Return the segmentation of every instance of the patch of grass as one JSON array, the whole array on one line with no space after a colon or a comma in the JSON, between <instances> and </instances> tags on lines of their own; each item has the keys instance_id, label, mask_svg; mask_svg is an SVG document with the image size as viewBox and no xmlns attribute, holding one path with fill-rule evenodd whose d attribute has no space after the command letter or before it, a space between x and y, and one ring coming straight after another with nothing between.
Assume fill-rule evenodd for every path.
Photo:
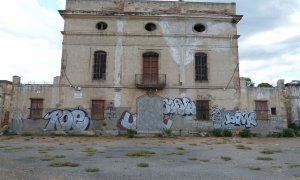
<instances>
[{"instance_id":1,"label":"patch of grass","mask_svg":"<svg viewBox=\"0 0 300 180\"><path fill-rule=\"evenodd\" d=\"M39 160L46 161L51 161L57 158L65 158L65 156L63 155L55 155L53 156L51 155L47 155L43 157Z\"/></svg>"},{"instance_id":2,"label":"patch of grass","mask_svg":"<svg viewBox=\"0 0 300 180\"><path fill-rule=\"evenodd\" d=\"M80 165L79 163L65 162L56 161L49 163L48 166L51 167L76 167Z\"/></svg>"},{"instance_id":3,"label":"patch of grass","mask_svg":"<svg viewBox=\"0 0 300 180\"><path fill-rule=\"evenodd\" d=\"M282 153L282 151L280 150L275 150L265 149L263 150L259 153L266 154L271 154L278 153Z\"/></svg>"},{"instance_id":4,"label":"patch of grass","mask_svg":"<svg viewBox=\"0 0 300 180\"><path fill-rule=\"evenodd\" d=\"M184 148L182 147L176 147L177 150L184 150Z\"/></svg>"},{"instance_id":5,"label":"patch of grass","mask_svg":"<svg viewBox=\"0 0 300 180\"><path fill-rule=\"evenodd\" d=\"M259 167L249 167L250 170L259 171L262 169Z\"/></svg>"},{"instance_id":6,"label":"patch of grass","mask_svg":"<svg viewBox=\"0 0 300 180\"><path fill-rule=\"evenodd\" d=\"M95 154L96 150L91 147L86 147L88 148L84 148L86 149L82 151L85 152L87 156L93 156Z\"/></svg>"},{"instance_id":7,"label":"patch of grass","mask_svg":"<svg viewBox=\"0 0 300 180\"><path fill-rule=\"evenodd\" d=\"M278 165L276 166L272 166L272 168L282 168L282 166Z\"/></svg>"},{"instance_id":8,"label":"patch of grass","mask_svg":"<svg viewBox=\"0 0 300 180\"><path fill-rule=\"evenodd\" d=\"M270 161L274 159L270 157L257 157L256 160Z\"/></svg>"},{"instance_id":9,"label":"patch of grass","mask_svg":"<svg viewBox=\"0 0 300 180\"><path fill-rule=\"evenodd\" d=\"M134 138L137 133L137 131L130 129L128 129L127 132L127 137L130 138Z\"/></svg>"},{"instance_id":10,"label":"patch of grass","mask_svg":"<svg viewBox=\"0 0 300 180\"><path fill-rule=\"evenodd\" d=\"M144 150L141 151L133 152L125 154L127 155L125 156L134 157L149 157L154 155L155 153L155 152Z\"/></svg>"},{"instance_id":11,"label":"patch of grass","mask_svg":"<svg viewBox=\"0 0 300 180\"><path fill-rule=\"evenodd\" d=\"M237 144L239 145L236 145L236 149L250 150L251 150L251 148L241 144Z\"/></svg>"},{"instance_id":12,"label":"patch of grass","mask_svg":"<svg viewBox=\"0 0 300 180\"><path fill-rule=\"evenodd\" d=\"M223 129L219 128L214 128L216 129L213 129L211 133L214 135L212 136L218 137L222 137L223 135Z\"/></svg>"},{"instance_id":13,"label":"patch of grass","mask_svg":"<svg viewBox=\"0 0 300 180\"><path fill-rule=\"evenodd\" d=\"M295 137L296 136L295 133L294 129L290 128L285 128L285 130L284 128L282 132L283 136L284 137Z\"/></svg>"},{"instance_id":14,"label":"patch of grass","mask_svg":"<svg viewBox=\"0 0 300 180\"><path fill-rule=\"evenodd\" d=\"M172 134L172 130L170 129L163 129L164 134L168 135L166 136L171 136Z\"/></svg>"},{"instance_id":15,"label":"patch of grass","mask_svg":"<svg viewBox=\"0 0 300 180\"><path fill-rule=\"evenodd\" d=\"M89 167L84 169L86 170L84 171L89 172L98 172L99 170L99 168L95 167Z\"/></svg>"},{"instance_id":16,"label":"patch of grass","mask_svg":"<svg viewBox=\"0 0 300 180\"><path fill-rule=\"evenodd\" d=\"M221 156L221 159L225 161L230 161L231 159L231 157L227 156Z\"/></svg>"},{"instance_id":17,"label":"patch of grass","mask_svg":"<svg viewBox=\"0 0 300 180\"><path fill-rule=\"evenodd\" d=\"M240 131L239 135L241 136L239 137L246 138L251 137L252 134L250 129L242 129L244 130Z\"/></svg>"},{"instance_id":18,"label":"patch of grass","mask_svg":"<svg viewBox=\"0 0 300 180\"><path fill-rule=\"evenodd\" d=\"M198 159L194 157L190 157L192 158L188 158L188 160L192 160L193 161Z\"/></svg>"},{"instance_id":19,"label":"patch of grass","mask_svg":"<svg viewBox=\"0 0 300 180\"><path fill-rule=\"evenodd\" d=\"M48 153L46 152L51 151L55 150L55 147L49 146L45 147L40 147L38 150L39 153Z\"/></svg>"},{"instance_id":20,"label":"patch of grass","mask_svg":"<svg viewBox=\"0 0 300 180\"><path fill-rule=\"evenodd\" d=\"M177 155L184 155L186 153L182 152L178 152L178 153L175 154Z\"/></svg>"},{"instance_id":21,"label":"patch of grass","mask_svg":"<svg viewBox=\"0 0 300 180\"><path fill-rule=\"evenodd\" d=\"M73 148L65 148L64 150L66 151L71 150L73 150Z\"/></svg>"},{"instance_id":22,"label":"patch of grass","mask_svg":"<svg viewBox=\"0 0 300 180\"><path fill-rule=\"evenodd\" d=\"M300 167L300 165L298 164L291 164L290 163L289 168L295 168Z\"/></svg>"},{"instance_id":23,"label":"patch of grass","mask_svg":"<svg viewBox=\"0 0 300 180\"><path fill-rule=\"evenodd\" d=\"M209 162L209 160L200 160L198 161L205 162Z\"/></svg>"},{"instance_id":24,"label":"patch of grass","mask_svg":"<svg viewBox=\"0 0 300 180\"><path fill-rule=\"evenodd\" d=\"M137 167L144 167L142 168L146 167L149 167L149 164L144 162L140 163L139 164L138 162Z\"/></svg>"},{"instance_id":25,"label":"patch of grass","mask_svg":"<svg viewBox=\"0 0 300 180\"><path fill-rule=\"evenodd\" d=\"M34 156L30 156L25 159L30 160L32 160L36 158Z\"/></svg>"},{"instance_id":26,"label":"patch of grass","mask_svg":"<svg viewBox=\"0 0 300 180\"><path fill-rule=\"evenodd\" d=\"M232 131L229 129L224 129L223 132L224 136L227 137L232 137L233 135Z\"/></svg>"},{"instance_id":27,"label":"patch of grass","mask_svg":"<svg viewBox=\"0 0 300 180\"><path fill-rule=\"evenodd\" d=\"M194 143L192 143L188 145L192 146L196 146L198 145Z\"/></svg>"}]
</instances>

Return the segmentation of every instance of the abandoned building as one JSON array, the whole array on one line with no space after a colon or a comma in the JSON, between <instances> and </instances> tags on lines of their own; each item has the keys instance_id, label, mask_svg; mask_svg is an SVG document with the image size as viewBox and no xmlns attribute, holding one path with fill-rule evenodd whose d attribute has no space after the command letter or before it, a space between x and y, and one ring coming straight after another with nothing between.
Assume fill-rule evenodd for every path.
<instances>
[{"instance_id":1,"label":"abandoned building","mask_svg":"<svg viewBox=\"0 0 300 180\"><path fill-rule=\"evenodd\" d=\"M135 129L139 133L154 133L161 132L165 129L170 129L175 132L192 133L217 128L250 128L254 131L267 133L284 128L291 122L300 123L300 91L299 86L284 86L284 81L280 80L276 88L261 88L247 87L245 81L240 81L239 70L237 23L241 20L242 16L236 14L236 3L212 3L204 2L121 0L67 0L65 10L59 11L64 20L63 41L60 76L55 77L53 84L22 84L20 77L14 76L12 82L6 81L0 81L0 115L1 125L8 124L14 132L74 131L86 131L98 133L115 133L129 129Z\"/></svg>"}]
</instances>

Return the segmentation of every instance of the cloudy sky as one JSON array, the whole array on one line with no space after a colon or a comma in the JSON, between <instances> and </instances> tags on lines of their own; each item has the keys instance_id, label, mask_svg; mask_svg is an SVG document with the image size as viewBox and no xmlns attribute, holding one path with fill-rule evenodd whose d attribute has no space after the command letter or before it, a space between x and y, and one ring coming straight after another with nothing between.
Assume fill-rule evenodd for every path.
<instances>
[{"instance_id":1,"label":"cloudy sky","mask_svg":"<svg viewBox=\"0 0 300 180\"><path fill-rule=\"evenodd\" d=\"M237 14L245 15L238 25L238 34L241 35L239 42L240 70L240 75L244 77L250 77L257 84L264 82L268 82L274 85L278 79L285 79L287 83L294 79L300 80L300 0L262 0L258 1L248 0L205 0L208 2L237 2ZM5 2L5 6L0 6L0 80L11 80L13 75L18 75L22 77L22 83L31 82L52 82L54 76L60 75L60 64L62 37L59 31L63 30L63 20L56 10L64 8L65 0L10 0Z\"/></svg>"}]
</instances>

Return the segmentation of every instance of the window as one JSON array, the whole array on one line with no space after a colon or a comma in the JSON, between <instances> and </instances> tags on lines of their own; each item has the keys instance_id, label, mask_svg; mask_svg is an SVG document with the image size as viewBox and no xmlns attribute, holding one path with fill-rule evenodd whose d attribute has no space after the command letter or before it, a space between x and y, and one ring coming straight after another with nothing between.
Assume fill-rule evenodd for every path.
<instances>
[{"instance_id":1,"label":"window","mask_svg":"<svg viewBox=\"0 0 300 180\"><path fill-rule=\"evenodd\" d=\"M197 24L195 25L194 26L194 30L198 32L202 32L205 31L206 28L205 27L203 24Z\"/></svg>"},{"instance_id":2,"label":"window","mask_svg":"<svg viewBox=\"0 0 300 180\"><path fill-rule=\"evenodd\" d=\"M103 22L100 22L96 24L96 28L99 30L103 30L107 29L107 23Z\"/></svg>"},{"instance_id":3,"label":"window","mask_svg":"<svg viewBox=\"0 0 300 180\"><path fill-rule=\"evenodd\" d=\"M207 100L197 100L196 103L196 116L198 120L209 120L209 101Z\"/></svg>"},{"instance_id":4,"label":"window","mask_svg":"<svg viewBox=\"0 0 300 180\"><path fill-rule=\"evenodd\" d=\"M207 55L204 53L196 53L195 56L195 80L197 81L201 81L205 80L206 81L208 80L207 75Z\"/></svg>"},{"instance_id":5,"label":"window","mask_svg":"<svg viewBox=\"0 0 300 180\"><path fill-rule=\"evenodd\" d=\"M30 112L30 119L40 119L42 118L43 108L43 99L31 99Z\"/></svg>"},{"instance_id":6,"label":"window","mask_svg":"<svg viewBox=\"0 0 300 180\"><path fill-rule=\"evenodd\" d=\"M267 101L255 101L256 110L255 108L256 114L256 118L259 120L268 120L268 108Z\"/></svg>"},{"instance_id":7,"label":"window","mask_svg":"<svg viewBox=\"0 0 300 180\"><path fill-rule=\"evenodd\" d=\"M277 115L276 108L277 107L272 107L271 110L271 115Z\"/></svg>"},{"instance_id":8,"label":"window","mask_svg":"<svg viewBox=\"0 0 300 180\"><path fill-rule=\"evenodd\" d=\"M104 119L104 100L92 100L92 105L91 118L94 120L99 120Z\"/></svg>"},{"instance_id":9,"label":"window","mask_svg":"<svg viewBox=\"0 0 300 180\"><path fill-rule=\"evenodd\" d=\"M159 56L157 53L153 52L143 53L143 80L144 84L157 84L158 80L158 60Z\"/></svg>"},{"instance_id":10,"label":"window","mask_svg":"<svg viewBox=\"0 0 300 180\"><path fill-rule=\"evenodd\" d=\"M154 31L156 29L156 25L153 23L148 23L145 25L145 29L148 31Z\"/></svg>"},{"instance_id":11,"label":"window","mask_svg":"<svg viewBox=\"0 0 300 180\"><path fill-rule=\"evenodd\" d=\"M93 75L93 79L96 80L105 80L106 78L106 52L100 51L98 51L94 53L94 58Z\"/></svg>"}]
</instances>

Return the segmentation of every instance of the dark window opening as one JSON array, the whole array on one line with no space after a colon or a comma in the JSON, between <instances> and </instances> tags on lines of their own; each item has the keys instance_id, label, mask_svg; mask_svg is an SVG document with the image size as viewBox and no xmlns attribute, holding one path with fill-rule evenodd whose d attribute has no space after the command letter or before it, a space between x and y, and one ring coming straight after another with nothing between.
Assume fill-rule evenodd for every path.
<instances>
[{"instance_id":1,"label":"dark window opening","mask_svg":"<svg viewBox=\"0 0 300 180\"><path fill-rule=\"evenodd\" d=\"M271 115L277 115L276 108L277 107L272 107L271 110Z\"/></svg>"},{"instance_id":2,"label":"dark window opening","mask_svg":"<svg viewBox=\"0 0 300 180\"><path fill-rule=\"evenodd\" d=\"M100 22L96 24L96 28L99 30L103 30L107 29L107 25L108 26L105 22Z\"/></svg>"},{"instance_id":3,"label":"dark window opening","mask_svg":"<svg viewBox=\"0 0 300 180\"><path fill-rule=\"evenodd\" d=\"M30 112L30 119L40 119L42 118L43 108L43 99L31 99Z\"/></svg>"},{"instance_id":4,"label":"dark window opening","mask_svg":"<svg viewBox=\"0 0 300 180\"><path fill-rule=\"evenodd\" d=\"M195 56L195 80L198 81L202 81L202 80L206 81L208 80L207 73L207 55L204 53L196 53Z\"/></svg>"},{"instance_id":5,"label":"dark window opening","mask_svg":"<svg viewBox=\"0 0 300 180\"><path fill-rule=\"evenodd\" d=\"M268 120L268 108L267 101L255 101L256 110L255 108L256 116L256 118L259 120Z\"/></svg>"},{"instance_id":6,"label":"dark window opening","mask_svg":"<svg viewBox=\"0 0 300 180\"><path fill-rule=\"evenodd\" d=\"M197 100L196 103L196 118L199 120L209 120L209 101L205 100Z\"/></svg>"},{"instance_id":7,"label":"dark window opening","mask_svg":"<svg viewBox=\"0 0 300 180\"><path fill-rule=\"evenodd\" d=\"M205 31L206 28L205 27L203 24L197 24L194 26L194 30L198 32L202 32Z\"/></svg>"},{"instance_id":8,"label":"dark window opening","mask_svg":"<svg viewBox=\"0 0 300 180\"><path fill-rule=\"evenodd\" d=\"M97 51L96 53L95 51L94 58L93 75L93 79L96 80L105 80L106 78L106 52L101 51Z\"/></svg>"},{"instance_id":9,"label":"dark window opening","mask_svg":"<svg viewBox=\"0 0 300 180\"><path fill-rule=\"evenodd\" d=\"M145 25L145 29L148 31L152 31L156 30L156 25L153 23L148 23Z\"/></svg>"},{"instance_id":10,"label":"dark window opening","mask_svg":"<svg viewBox=\"0 0 300 180\"><path fill-rule=\"evenodd\" d=\"M92 104L91 117L93 120L100 120L104 119L104 100L92 100Z\"/></svg>"}]
</instances>

